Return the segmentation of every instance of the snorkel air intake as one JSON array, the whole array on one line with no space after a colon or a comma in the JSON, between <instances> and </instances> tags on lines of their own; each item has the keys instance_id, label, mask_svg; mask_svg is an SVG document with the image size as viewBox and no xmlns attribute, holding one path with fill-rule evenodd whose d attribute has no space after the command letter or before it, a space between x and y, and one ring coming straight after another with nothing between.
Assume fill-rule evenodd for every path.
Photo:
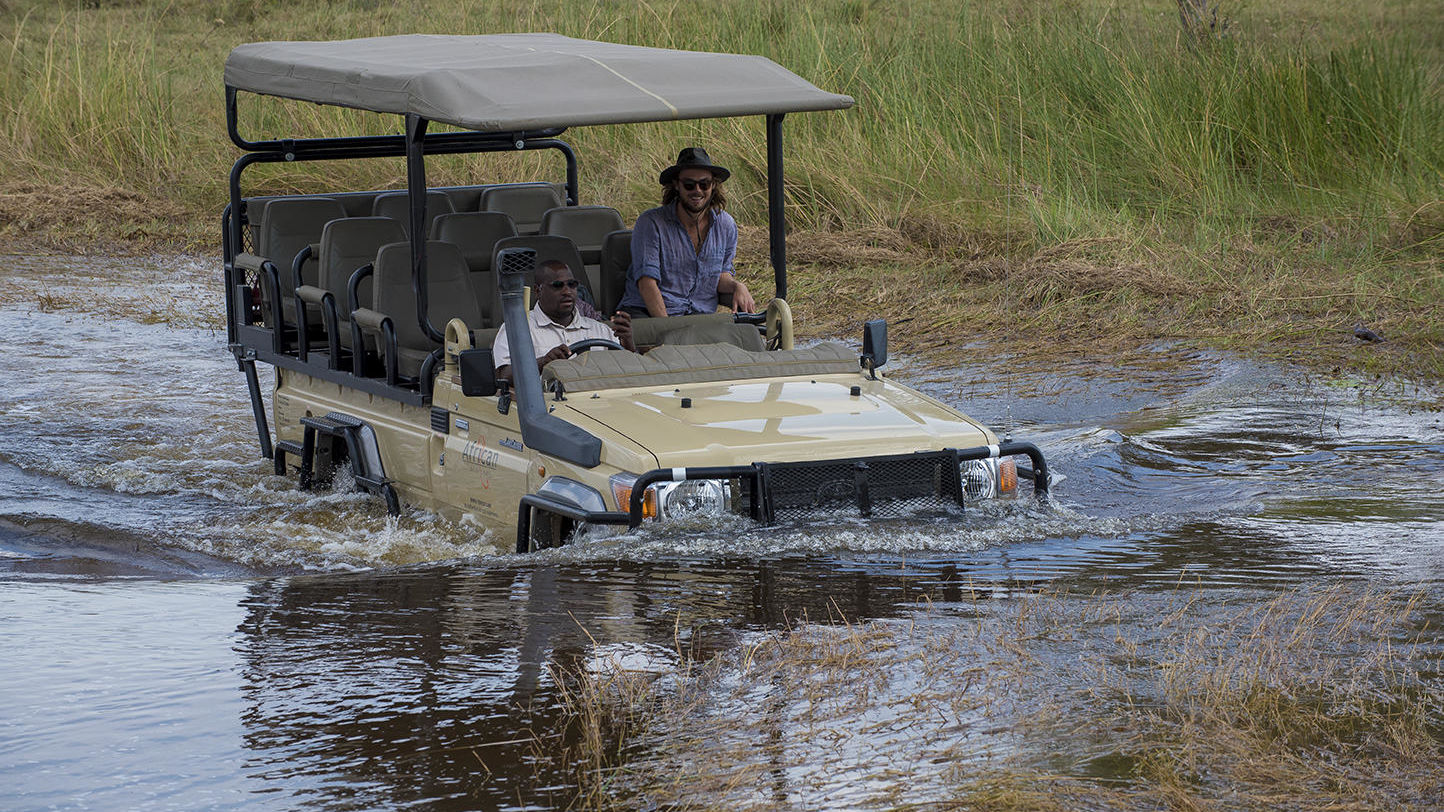
<instances>
[{"instance_id":1,"label":"snorkel air intake","mask_svg":"<svg viewBox=\"0 0 1444 812\"><path fill-rule=\"evenodd\" d=\"M523 443L540 452L588 468L596 467L600 462L601 440L580 427L563 420L547 412L539 371L534 361L536 356L530 334L523 293L526 274L532 271L535 264L535 251L525 248L503 249L498 255L499 287L505 329L513 361L511 368Z\"/></svg>"}]
</instances>

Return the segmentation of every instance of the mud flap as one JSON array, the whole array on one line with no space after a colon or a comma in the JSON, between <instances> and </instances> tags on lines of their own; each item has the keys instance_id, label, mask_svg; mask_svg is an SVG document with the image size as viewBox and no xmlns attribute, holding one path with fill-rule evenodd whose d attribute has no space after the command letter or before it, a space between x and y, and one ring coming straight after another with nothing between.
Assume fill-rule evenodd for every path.
<instances>
[{"instance_id":1,"label":"mud flap","mask_svg":"<svg viewBox=\"0 0 1444 812\"><path fill-rule=\"evenodd\" d=\"M382 497L386 504L388 513L394 516L400 513L399 498L390 480L386 478L374 430L362 421L344 413L332 412L322 417L304 417L301 421L304 428L304 439L298 454L300 465L300 484L303 489L310 487L316 458L316 441L318 434L338 438L344 441L350 462L353 479L360 488Z\"/></svg>"}]
</instances>

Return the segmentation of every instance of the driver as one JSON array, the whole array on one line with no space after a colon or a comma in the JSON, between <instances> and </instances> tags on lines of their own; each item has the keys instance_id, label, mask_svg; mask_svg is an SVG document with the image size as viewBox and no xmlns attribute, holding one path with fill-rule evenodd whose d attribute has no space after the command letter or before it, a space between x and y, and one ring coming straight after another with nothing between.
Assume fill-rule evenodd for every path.
<instances>
[{"instance_id":1,"label":"driver","mask_svg":"<svg viewBox=\"0 0 1444 812\"><path fill-rule=\"evenodd\" d=\"M570 268L562 261L548 260L538 264L534 274L533 296L535 304L529 314L528 323L534 350L540 352L545 348L550 348L535 360L539 370L552 361L572 355L567 345L586 339L600 339L617 342L627 349L634 351L630 315L619 310L613 317L610 325L584 316L577 312L577 294L579 283ZM493 344L493 358L498 379L511 380L511 358L504 323Z\"/></svg>"}]
</instances>

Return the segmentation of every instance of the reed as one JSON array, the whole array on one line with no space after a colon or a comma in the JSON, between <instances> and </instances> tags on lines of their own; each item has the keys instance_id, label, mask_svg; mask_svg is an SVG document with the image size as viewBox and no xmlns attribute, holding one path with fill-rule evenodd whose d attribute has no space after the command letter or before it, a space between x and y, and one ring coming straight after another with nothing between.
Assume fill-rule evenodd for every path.
<instances>
[{"instance_id":1,"label":"reed","mask_svg":"<svg viewBox=\"0 0 1444 812\"><path fill-rule=\"evenodd\" d=\"M1231 597L1181 587L1174 595L1071 594L1066 589L977 595L960 607L924 608L907 621L852 622L840 616L779 630L703 662L684 661L666 675L560 668L554 674L570 724L583 732L559 759L577 765L583 808L750 809L839 805L852 808L1093 809L1173 808L1304 809L1433 808L1439 804L1444 746L1441 690L1416 651L1424 618L1417 598L1351 586Z\"/></svg>"},{"instance_id":2,"label":"reed","mask_svg":"<svg viewBox=\"0 0 1444 812\"><path fill-rule=\"evenodd\" d=\"M1025 326L1079 331L1103 312L1130 313L1107 328L1127 342L1214 332L1199 314L1220 314L1223 335L1311 341L1360 319L1409 338L1412 354L1444 373L1438 303L1444 292L1444 98L1444 23L1427 0L1404 0L1382 11L1361 0L1316 4L1277 0L1232 9L1225 36L1185 34L1176 4L1160 0L1124 10L1105 2L1050 3L919 0L748 0L725 4L584 2L440 4L403 1L119 0L85 4L11 0L0 11L0 235L74 244L112 233L119 242L180 243L210 251L234 148L224 137L220 71L225 53L239 42L297 37L335 38L421 31L473 33L537 29L627 43L765 54L823 87L857 98L850 112L790 116L787 127L789 221L798 232L834 235L858 248L881 231L901 235L899 276L909 285L923 282L908 266L940 264L962 269L949 284L976 284L973 260L1022 266L1062 247L1090 244L1092 265L1161 267L1192 290L1217 291L1195 306L1120 284L1085 292L1052 283L1046 295L1021 302L1008 284L984 284L980 296L995 304L965 314L975 330L989 331L1016 312ZM575 130L585 202L608 202L630 217L656 202L655 172L686 142L700 142L735 170L729 196L742 223L764 223L762 124L733 120ZM259 135L394 131L397 122L342 110L262 100L246 106L245 131ZM249 175L259 192L396 186L405 175L400 161L264 168ZM519 180L559 174L555 161L536 155L438 159L430 173L438 184ZM13 197L58 188L140 196L142 205L81 208L48 217L28 211ZM1264 289L1280 277L1305 296L1347 293L1346 299L1301 308ZM811 243L802 239L793 255L806 275Z\"/></svg>"}]
</instances>

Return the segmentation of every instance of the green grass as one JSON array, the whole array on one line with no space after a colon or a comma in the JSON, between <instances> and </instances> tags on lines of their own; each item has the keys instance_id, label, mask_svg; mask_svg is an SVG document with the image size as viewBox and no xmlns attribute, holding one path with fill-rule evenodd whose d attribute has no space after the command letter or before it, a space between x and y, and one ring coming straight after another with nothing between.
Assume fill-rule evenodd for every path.
<instances>
[{"instance_id":1,"label":"green grass","mask_svg":"<svg viewBox=\"0 0 1444 812\"><path fill-rule=\"evenodd\" d=\"M1444 226L1444 14L1426 0L1317 3L1275 0L1225 5L1226 33L1201 44L1184 36L1173 2L1124 7L1105 2L745 1L724 4L500 1L484 3L144 0L74 3L0 0L0 235L71 245L112 237L211 249L227 170L238 153L224 136L221 67L231 46L263 39L352 37L418 31L473 33L538 29L626 43L765 54L822 87L857 98L849 112L790 116L787 125L788 195L794 229L864 240L882 230L902 235L900 279L925 285L910 266L941 264L963 269L950 284L979 284L968 264L980 258L1017 268L1061 251L1098 267L1145 266L1181 280L1163 297L1126 285L1091 291L1055 284L1042 296L990 280L976 294L973 333L1017 335L1019 322L1072 334L1097 321L1097 312L1131 311L1109 331L1127 341L1200 336L1199 313L1227 323L1223 335L1263 332L1315 342L1365 318L1397 336L1408 364L1441 372ZM655 203L655 173L683 143L699 142L736 173L728 194L743 224L765 223L763 130L759 119L577 129L567 134L581 157L583 201L611 203L628 217ZM257 136L395 131L399 123L361 113L248 98L244 131ZM399 186L405 171L398 161L263 168L247 176L265 192ZM555 159L534 154L437 159L430 175L438 183L516 180L559 174ZM801 238L794 255L805 288L809 242ZM97 205L64 207L75 196Z\"/></svg>"}]
</instances>

